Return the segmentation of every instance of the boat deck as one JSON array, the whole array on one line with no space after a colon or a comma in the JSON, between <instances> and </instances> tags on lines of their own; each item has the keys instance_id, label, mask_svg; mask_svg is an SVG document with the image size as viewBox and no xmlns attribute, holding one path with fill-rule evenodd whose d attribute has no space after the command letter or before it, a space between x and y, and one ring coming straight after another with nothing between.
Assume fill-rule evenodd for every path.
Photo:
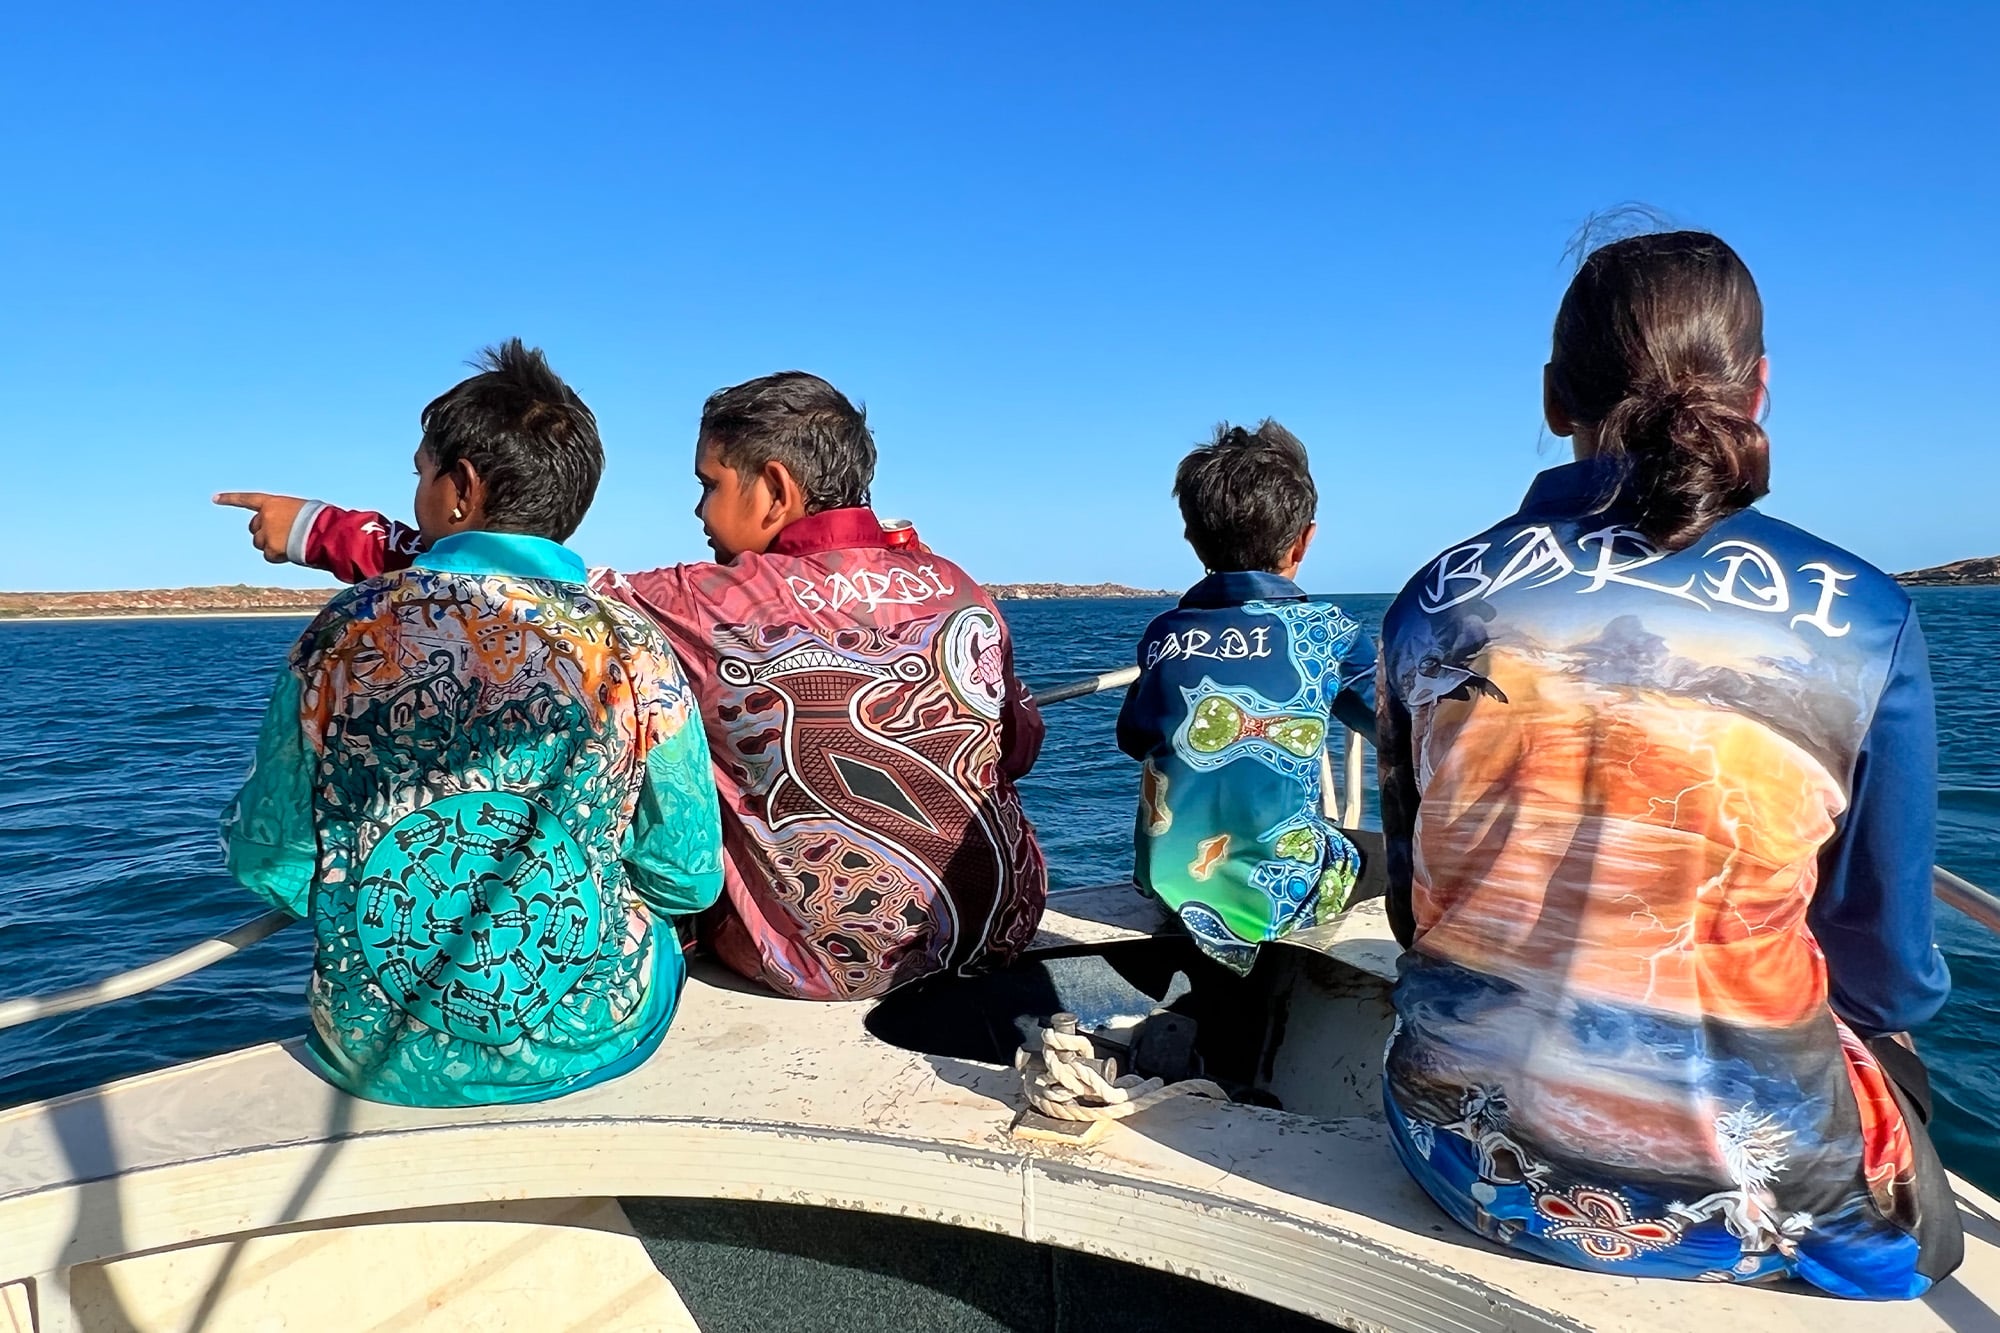
<instances>
[{"instance_id":1,"label":"boat deck","mask_svg":"<svg viewBox=\"0 0 2000 1333\"><path fill-rule=\"evenodd\" d=\"M261 1046L0 1113L0 1284L62 1272L76 1265L319 1220L498 1201L657 1196L808 1204L917 1218L1073 1249L1196 1278L1351 1328L1437 1329L1768 1330L2000 1330L2000 1204L1961 1185L1968 1254L1964 1269L1921 1302L1878 1307L1783 1291L1617 1278L1559 1269L1509 1255L1454 1227L1404 1175L1376 1118L1321 1119L1180 1097L1125 1123L1090 1149L1027 1143L1008 1133L1021 1102L1012 1069L898 1049L864 1030L868 1006L787 1001L700 966L661 1052L628 1077L551 1103L466 1110L415 1110L355 1101L326 1086L300 1061L295 1043ZM1149 933L1155 909L1129 891L1065 897L1049 915L1041 943L1102 942ZM1361 908L1317 942L1336 960L1379 978L1397 953L1379 910Z\"/></svg>"}]
</instances>

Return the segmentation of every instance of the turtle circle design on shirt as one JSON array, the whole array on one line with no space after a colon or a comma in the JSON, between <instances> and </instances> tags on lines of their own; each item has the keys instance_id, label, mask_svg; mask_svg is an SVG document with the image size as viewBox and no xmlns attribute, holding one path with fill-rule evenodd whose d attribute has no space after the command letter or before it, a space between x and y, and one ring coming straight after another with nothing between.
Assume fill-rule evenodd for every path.
<instances>
[{"instance_id":1,"label":"turtle circle design on shirt","mask_svg":"<svg viewBox=\"0 0 2000 1333\"><path fill-rule=\"evenodd\" d=\"M504 1045L534 1028L575 984L598 953L603 910L586 857L556 816L523 797L508 792L474 792L446 796L408 814L384 831L365 860L356 901L356 933L366 962L389 999L432 1027L481 1044Z\"/></svg>"},{"instance_id":2,"label":"turtle circle design on shirt","mask_svg":"<svg viewBox=\"0 0 2000 1333\"><path fill-rule=\"evenodd\" d=\"M1003 632L998 617L983 607L973 606L953 613L946 621L940 633L940 656L944 675L953 695L973 712L992 722L1001 717L1005 700L1005 664Z\"/></svg>"}]
</instances>

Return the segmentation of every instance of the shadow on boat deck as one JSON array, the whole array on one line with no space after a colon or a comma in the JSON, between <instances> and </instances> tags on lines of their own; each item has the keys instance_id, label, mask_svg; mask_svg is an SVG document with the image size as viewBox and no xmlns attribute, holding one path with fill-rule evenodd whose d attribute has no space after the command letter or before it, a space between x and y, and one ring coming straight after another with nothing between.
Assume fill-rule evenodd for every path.
<instances>
[{"instance_id":1,"label":"shadow on boat deck","mask_svg":"<svg viewBox=\"0 0 2000 1333\"><path fill-rule=\"evenodd\" d=\"M55 1119L56 1134L73 1178L97 1182L82 1194L78 1212L72 1223L68 1251L119 1253L124 1250L125 1222L118 1186L118 1155L100 1097L93 1092L75 1096ZM106 1316L120 1327L138 1327L113 1288L106 1286L102 1297ZM62 1288L56 1299L66 1303L74 1301L74 1272L65 1268L51 1278ZM37 1303L46 1301L38 1280Z\"/></svg>"},{"instance_id":2,"label":"shadow on boat deck","mask_svg":"<svg viewBox=\"0 0 2000 1333\"><path fill-rule=\"evenodd\" d=\"M74 1180L91 1182L79 1195L81 1202L71 1230L72 1246L85 1253L119 1255L130 1253L119 1183L122 1164L96 1091L75 1095L55 1119L57 1135ZM66 1286L62 1296L76 1313L75 1329L80 1333L144 1328L131 1314L102 1267L89 1263L58 1276ZM298 1220L347 1142L356 1103L349 1097L330 1098L330 1109L324 1129L311 1140L319 1144L310 1165L302 1175L277 1217L264 1221L264 1229L278 1228ZM247 1236L233 1241L180 1333L202 1333L213 1318L248 1240ZM306 1064L295 1048L286 1052L296 1063Z\"/></svg>"},{"instance_id":3,"label":"shadow on boat deck","mask_svg":"<svg viewBox=\"0 0 2000 1333\"><path fill-rule=\"evenodd\" d=\"M2000 1333L2000 1313L1953 1277L1938 1284L1922 1298L1925 1305L1955 1333ZM2000 1219L1984 1208L1961 1198L1958 1202L1959 1217L1969 1246L1975 1244L1990 1247L2000 1247Z\"/></svg>"}]
</instances>

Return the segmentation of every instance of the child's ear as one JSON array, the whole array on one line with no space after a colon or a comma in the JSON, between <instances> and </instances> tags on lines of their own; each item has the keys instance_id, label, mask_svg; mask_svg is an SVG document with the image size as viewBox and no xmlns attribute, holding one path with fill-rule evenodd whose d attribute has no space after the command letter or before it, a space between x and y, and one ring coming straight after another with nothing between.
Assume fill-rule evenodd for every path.
<instances>
[{"instance_id":1,"label":"child's ear","mask_svg":"<svg viewBox=\"0 0 2000 1333\"><path fill-rule=\"evenodd\" d=\"M486 487L483 479L469 460L461 459L453 465L447 479L453 493L453 519L478 522L483 516Z\"/></svg>"},{"instance_id":2,"label":"child's ear","mask_svg":"<svg viewBox=\"0 0 2000 1333\"><path fill-rule=\"evenodd\" d=\"M777 527L782 527L805 514L805 499L802 488L786 466L778 461L772 460L765 463L757 477L769 494L769 503L766 509L766 521Z\"/></svg>"},{"instance_id":3,"label":"child's ear","mask_svg":"<svg viewBox=\"0 0 2000 1333\"><path fill-rule=\"evenodd\" d=\"M1280 566L1270 572L1287 579L1296 577L1299 567L1303 561L1310 545L1316 534L1317 526L1315 522L1309 524L1292 543L1286 553Z\"/></svg>"}]
</instances>

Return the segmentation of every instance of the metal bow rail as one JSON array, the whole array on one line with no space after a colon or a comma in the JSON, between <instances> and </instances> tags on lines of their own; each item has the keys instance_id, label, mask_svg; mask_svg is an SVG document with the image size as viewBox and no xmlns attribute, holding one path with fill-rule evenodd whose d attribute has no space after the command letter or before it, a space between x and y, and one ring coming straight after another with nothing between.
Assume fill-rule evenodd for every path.
<instances>
[{"instance_id":1,"label":"metal bow rail","mask_svg":"<svg viewBox=\"0 0 2000 1333\"><path fill-rule=\"evenodd\" d=\"M115 974L96 982L40 996L25 997L0 1002L0 1029L101 1005L158 988L228 958L297 920L283 910L273 910L238 926L223 935L138 968Z\"/></svg>"},{"instance_id":2,"label":"metal bow rail","mask_svg":"<svg viewBox=\"0 0 2000 1333\"><path fill-rule=\"evenodd\" d=\"M296 919L284 911L270 911L214 938L155 962L89 984L43 995L0 1001L0 1030L109 1003L155 989L219 962L290 925ZM2000 897L1941 867L1933 867L1934 896L1993 933L2000 936ZM1360 823L1364 767L1363 738L1348 730L1345 741L1340 824L1352 828ZM1033 697L1040 707L1130 686L1140 674L1135 666L1048 689ZM1333 788L1330 753L1322 756L1325 804L1329 817L1333 815Z\"/></svg>"},{"instance_id":3,"label":"metal bow rail","mask_svg":"<svg viewBox=\"0 0 2000 1333\"><path fill-rule=\"evenodd\" d=\"M1943 867L1933 867L1933 891L1937 898L1995 934L2000 936L2000 897L1968 881Z\"/></svg>"}]
</instances>

